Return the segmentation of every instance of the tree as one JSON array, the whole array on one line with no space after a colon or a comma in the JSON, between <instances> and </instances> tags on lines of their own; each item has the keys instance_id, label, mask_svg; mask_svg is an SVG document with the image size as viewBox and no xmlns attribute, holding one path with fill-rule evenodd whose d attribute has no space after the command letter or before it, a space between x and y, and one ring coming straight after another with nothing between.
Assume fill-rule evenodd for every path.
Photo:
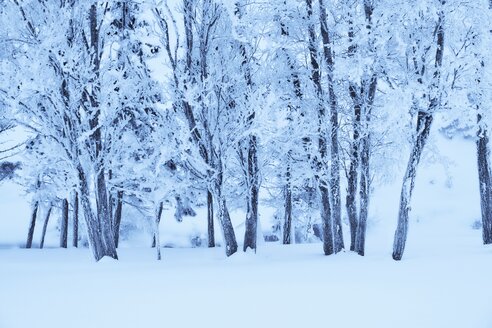
<instances>
[{"instance_id":1,"label":"tree","mask_svg":"<svg viewBox=\"0 0 492 328\"><path fill-rule=\"evenodd\" d=\"M436 6L429 7L427 12L420 10L412 17L413 21L409 21L413 29L409 32L409 52L410 56L409 60L413 65L414 72L413 77L415 82L426 91L420 96L415 94L414 107L417 115L417 122L414 139L401 190L398 221L394 239L393 252L392 256L394 260L401 260L404 251L407 236L410 205L418 165L420 161L425 144L428 138L435 112L441 107L442 91L440 83L444 49L444 37L445 33L444 24L444 14L445 0L438 0ZM430 49L434 49L434 58L430 56ZM436 13L437 20L429 13ZM436 38L430 38L434 32Z\"/></svg>"},{"instance_id":2,"label":"tree","mask_svg":"<svg viewBox=\"0 0 492 328\"><path fill-rule=\"evenodd\" d=\"M9 59L16 62L5 72L11 81L0 89L5 91L10 106L16 109L16 121L38 135L40 142L36 144L36 152L44 155L49 162L57 164L53 171L58 171L56 183L67 199L70 192L76 191L82 206L89 242L96 261L105 256L117 258L113 224L109 206L108 181L112 160L112 148L117 149L118 137L126 125L121 124L120 99L126 99L125 106L142 109L148 107L146 89L137 81L138 76L125 73L114 59L117 55L110 46L122 41L112 31L109 2L87 4L64 1L57 3L34 2L26 4L15 1L8 4L11 15L3 17L8 21L19 19L24 25L8 24L17 27L13 32L15 46L22 43L23 47L13 47L19 53ZM29 80L22 79L26 71L38 73ZM62 31L55 35L51 34L53 30Z\"/></svg>"},{"instance_id":3,"label":"tree","mask_svg":"<svg viewBox=\"0 0 492 328\"><path fill-rule=\"evenodd\" d=\"M221 5L209 0L198 1L192 0L183 0L183 15L185 42L183 59L176 57L181 46L179 42L179 32L174 19L174 15L167 5L162 8L155 8L154 13L160 27L161 37L161 42L166 52L167 58L172 70L170 85L174 92L173 107L183 115L188 126L192 148L188 149L198 156L194 157L193 170L197 176L207 180L207 189L209 242L211 237L213 208L209 201L213 198L218 210L217 217L222 229L225 245L226 255L230 256L237 251L237 244L233 226L230 219L224 187L225 163L225 153L231 145L230 135L220 127L226 126L229 118L226 111L231 103L227 101L227 97L222 98L222 93L226 91L222 82L226 77L220 67L218 58L213 56L226 54L231 49L225 38L225 44L214 44L220 41L214 37L218 30L218 26L226 27L226 11ZM170 38L170 31L174 31L176 35L175 41ZM183 73L186 79L180 78ZM202 163L196 162L199 157ZM214 54L211 49L215 50Z\"/></svg>"}]
</instances>

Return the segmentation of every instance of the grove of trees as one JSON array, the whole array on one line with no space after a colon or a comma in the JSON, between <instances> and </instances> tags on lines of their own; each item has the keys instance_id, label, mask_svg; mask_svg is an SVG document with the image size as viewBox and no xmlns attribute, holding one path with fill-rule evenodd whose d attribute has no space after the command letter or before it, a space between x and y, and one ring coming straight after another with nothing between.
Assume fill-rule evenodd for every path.
<instances>
[{"instance_id":1,"label":"grove of trees","mask_svg":"<svg viewBox=\"0 0 492 328\"><path fill-rule=\"evenodd\" d=\"M373 186L400 156L409 159L403 176L392 258L400 261L404 252L415 180L434 120L444 121L452 134L467 129L475 134L484 244L492 244L492 195L489 133L492 92L492 1L436 0L399 1L381 0L151 0L146 1L0 0L0 131L16 126L29 134L22 151L22 171L16 178L32 197L32 214L26 247L31 247L37 220L43 219L41 248L53 208L60 207L60 247L68 247L68 229L72 229L72 245L77 247L80 235L86 236L96 262L105 256L117 258L123 206L136 207L152 220L154 245L160 258L159 226L164 207L176 208L176 219L195 214L192 206L207 207L207 246L215 247L215 230L220 228L227 257L238 251L238 237L245 250L258 248L259 203L262 196L277 206L279 240L288 245L296 240L296 227L307 220L318 228L325 256L337 253L346 248L364 256L368 216ZM230 215L231 208L244 208L245 236L237 236ZM349 219L350 241L343 241L343 217Z\"/></svg>"}]
</instances>

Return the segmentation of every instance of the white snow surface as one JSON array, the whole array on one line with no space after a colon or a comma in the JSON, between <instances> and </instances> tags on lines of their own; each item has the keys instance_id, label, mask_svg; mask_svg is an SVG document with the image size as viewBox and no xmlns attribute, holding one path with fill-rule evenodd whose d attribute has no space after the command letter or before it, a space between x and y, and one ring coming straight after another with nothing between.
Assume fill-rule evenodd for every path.
<instances>
[{"instance_id":1,"label":"white snow surface","mask_svg":"<svg viewBox=\"0 0 492 328\"><path fill-rule=\"evenodd\" d=\"M492 248L475 244L438 254L433 252L429 255L411 251L401 263L391 260L389 252L382 254L370 254L363 258L349 252L325 258L321 253L319 244L311 244L287 246L268 244L256 254L240 253L227 259L220 248L167 249L161 262L154 261L154 252L149 249L122 249L119 261L104 259L99 263L94 263L88 251L83 249L0 250L0 328L29 327L318 327L491 327L490 298L492 290L490 275Z\"/></svg>"},{"instance_id":2,"label":"white snow surface","mask_svg":"<svg viewBox=\"0 0 492 328\"><path fill-rule=\"evenodd\" d=\"M449 140L433 132L433 144L429 144L426 159L419 168L410 217L410 227L406 250L402 261L396 262L391 259L393 235L395 229L402 172L395 173L395 183L375 188L371 204L365 258L347 251L330 257L323 256L321 243L283 246L275 243L260 243L257 254L240 252L227 259L222 248L183 248L192 228L205 234L205 212L200 209L196 218L185 218L183 224L177 223L170 213L161 224L161 236L164 246L169 242L177 248L163 248L163 261L156 261L148 234L126 241L119 250L120 261L105 259L95 264L88 248L54 249L57 243L56 220L51 221L45 250L18 248L25 240L29 218L29 207L20 188L8 183L0 185L0 328L37 327L294 327L492 327L491 297L492 247L482 245L481 230L472 228L474 222L481 219L474 142L460 139ZM238 240L242 240L244 213L232 213ZM263 229L267 230L270 217L274 211L263 206L260 214ZM349 241L349 229L345 222L344 229L346 247ZM442 149L439 156L429 156L436 147ZM37 234L41 224L38 220Z\"/></svg>"}]
</instances>

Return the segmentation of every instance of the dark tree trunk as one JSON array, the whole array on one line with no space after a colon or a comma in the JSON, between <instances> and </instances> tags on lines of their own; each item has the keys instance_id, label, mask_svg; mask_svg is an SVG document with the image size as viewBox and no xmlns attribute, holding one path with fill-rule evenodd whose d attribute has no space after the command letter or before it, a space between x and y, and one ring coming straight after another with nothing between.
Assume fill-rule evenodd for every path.
<instances>
[{"instance_id":1,"label":"dark tree trunk","mask_svg":"<svg viewBox=\"0 0 492 328\"><path fill-rule=\"evenodd\" d=\"M68 240L68 218L69 208L68 200L63 198L62 203L62 213L60 229L60 247L63 248L67 248Z\"/></svg>"},{"instance_id":2,"label":"dark tree trunk","mask_svg":"<svg viewBox=\"0 0 492 328\"><path fill-rule=\"evenodd\" d=\"M73 211L73 236L72 243L73 247L78 247L78 233L79 227L78 229L79 219L79 197L78 192L75 192L74 198Z\"/></svg>"},{"instance_id":3,"label":"dark tree trunk","mask_svg":"<svg viewBox=\"0 0 492 328\"><path fill-rule=\"evenodd\" d=\"M47 230L47 228L52 210L52 205L50 205L47 213L46 214L45 219L43 225L41 238L40 243L40 248L41 250L44 246L44 243Z\"/></svg>"},{"instance_id":4,"label":"dark tree trunk","mask_svg":"<svg viewBox=\"0 0 492 328\"><path fill-rule=\"evenodd\" d=\"M287 167L286 178L287 182L284 188L284 215L283 238L283 244L291 244L292 224L292 194L290 178L291 178L290 166Z\"/></svg>"},{"instance_id":5,"label":"dark tree trunk","mask_svg":"<svg viewBox=\"0 0 492 328\"><path fill-rule=\"evenodd\" d=\"M258 170L257 147L257 136L251 135L249 139L248 156L248 181L249 189L247 209L248 213L245 224L245 233L243 251L246 251L248 247L256 251L257 235L258 209Z\"/></svg>"},{"instance_id":6,"label":"dark tree trunk","mask_svg":"<svg viewBox=\"0 0 492 328\"><path fill-rule=\"evenodd\" d=\"M247 203L247 214L245 224L245 234L243 247L243 251L246 251L248 247L256 251L257 243L258 208L258 198L259 184L258 173L259 175L257 152L257 136L250 132L248 143L247 168L246 184L248 188ZM242 65L244 76L248 90L245 93L246 104L249 99L249 93L253 85L250 69L249 58L246 47L242 42L240 45L240 52L243 60ZM250 113L248 113L247 121L250 128L255 118L255 110L250 108ZM239 16L241 16L239 7L236 12Z\"/></svg>"},{"instance_id":7,"label":"dark tree trunk","mask_svg":"<svg viewBox=\"0 0 492 328\"><path fill-rule=\"evenodd\" d=\"M370 140L369 135L362 137L361 144L361 162L360 197L360 207L359 220L357 225L357 229L355 246L355 250L359 255L364 256L365 250L365 240L367 223L369 203L370 172Z\"/></svg>"},{"instance_id":8,"label":"dark tree trunk","mask_svg":"<svg viewBox=\"0 0 492 328\"><path fill-rule=\"evenodd\" d=\"M95 154L94 164L95 176L95 185L96 213L91 209L90 192L88 184L87 176L80 164L78 168L81 188L80 195L85 218L88 226L88 233L94 255L96 261L100 260L102 257L107 256L117 259L117 254L114 239L111 214L109 212L108 198L104 162L104 154L102 132L99 122L101 111L98 97L100 92L99 78L100 62L99 22L97 8L97 4L92 4L89 11L90 43L90 52L93 72L95 81L92 86L90 93L86 94L89 100L92 112L92 116L89 120L90 127L93 131L90 142Z\"/></svg>"},{"instance_id":9,"label":"dark tree trunk","mask_svg":"<svg viewBox=\"0 0 492 328\"><path fill-rule=\"evenodd\" d=\"M360 209L356 235L355 250L359 255L364 256L365 252L365 241L369 206L370 194L370 159L371 149L370 128L369 124L371 119L372 110L374 102L378 80L377 76L374 72L370 80L360 82L363 87L361 94L363 98L363 124L363 134L361 139L360 162L361 169L360 188ZM372 16L374 7L372 2L368 0L364 0L364 7L366 22L366 27L370 35L372 27ZM369 48L372 48L372 41L369 41Z\"/></svg>"},{"instance_id":10,"label":"dark tree trunk","mask_svg":"<svg viewBox=\"0 0 492 328\"><path fill-rule=\"evenodd\" d=\"M101 221L101 217L94 213L91 204L91 199L87 179L82 167L79 165L78 170L79 174L80 192L80 199L82 206L88 234L89 243L91 247L95 260L98 261L106 256L116 259L118 258L114 241L114 235L110 224L104 224Z\"/></svg>"},{"instance_id":11,"label":"dark tree trunk","mask_svg":"<svg viewBox=\"0 0 492 328\"><path fill-rule=\"evenodd\" d=\"M332 255L335 251L334 247L333 232L333 225L331 219L330 221L331 213L329 191L327 187L322 184L320 184L319 188L321 196L321 212L323 231L323 249L325 255Z\"/></svg>"},{"instance_id":12,"label":"dark tree trunk","mask_svg":"<svg viewBox=\"0 0 492 328\"><path fill-rule=\"evenodd\" d=\"M311 21L308 27L309 39L309 46L311 70L311 79L315 87L319 103L318 106L318 144L319 158L316 159L317 181L321 196L321 218L323 229L323 247L325 255L332 255L335 251L335 247L333 235L333 219L331 212L329 189L329 185L322 173L327 165L327 153L328 151L324 128L326 118L325 111L322 102L323 93L321 84L320 69L317 52L317 45L316 34L313 23ZM308 12L308 18L312 20L313 13L312 4L312 0L306 0Z\"/></svg>"},{"instance_id":13,"label":"dark tree trunk","mask_svg":"<svg viewBox=\"0 0 492 328\"><path fill-rule=\"evenodd\" d=\"M159 227L162 213L163 209L163 202L160 202L159 205L157 212L156 210L155 223L155 227L154 240L156 249L157 259L157 260L161 260L161 251L160 236Z\"/></svg>"},{"instance_id":14,"label":"dark tree trunk","mask_svg":"<svg viewBox=\"0 0 492 328\"><path fill-rule=\"evenodd\" d=\"M477 149L477 158L481 206L483 244L492 244L492 199L491 170L489 160L490 156L489 145L489 140L487 132L481 125L481 121L482 119L480 114L478 114L477 119L479 126L476 143Z\"/></svg>"},{"instance_id":15,"label":"dark tree trunk","mask_svg":"<svg viewBox=\"0 0 492 328\"><path fill-rule=\"evenodd\" d=\"M120 228L122 216L123 196L123 191L118 191L117 194L116 203L116 207L114 215L114 221L113 219L114 225L113 229L114 233L115 246L116 248L119 246L119 242Z\"/></svg>"},{"instance_id":16,"label":"dark tree trunk","mask_svg":"<svg viewBox=\"0 0 492 328\"><path fill-rule=\"evenodd\" d=\"M346 208L350 226L350 233L351 237L350 250L355 252L356 235L357 233L358 217L356 202L358 180L359 160L360 127L361 111L361 107L357 89L354 85L351 85L349 90L351 97L354 102L354 111L353 134L351 145L351 156L347 181Z\"/></svg>"},{"instance_id":17,"label":"dark tree trunk","mask_svg":"<svg viewBox=\"0 0 492 328\"><path fill-rule=\"evenodd\" d=\"M415 181L417 167L419 163L424 146L429 134L431 125L433 118L432 114L424 112L418 112L417 137L412 150L403 181L401 192L398 219L398 223L394 239L393 253L392 256L394 260L400 260L403 254L407 237L408 227L408 215L410 208L410 203Z\"/></svg>"},{"instance_id":18,"label":"dark tree trunk","mask_svg":"<svg viewBox=\"0 0 492 328\"><path fill-rule=\"evenodd\" d=\"M214 220L213 194L210 190L207 190L207 221L208 243L208 247L215 247L215 243Z\"/></svg>"},{"instance_id":19,"label":"dark tree trunk","mask_svg":"<svg viewBox=\"0 0 492 328\"><path fill-rule=\"evenodd\" d=\"M219 196L217 199L219 203L218 217L222 227L225 244L226 255L229 256L237 252L237 247L238 247L234 231L226 203L225 197Z\"/></svg>"},{"instance_id":20,"label":"dark tree trunk","mask_svg":"<svg viewBox=\"0 0 492 328\"><path fill-rule=\"evenodd\" d=\"M334 248L335 254L344 248L344 244L341 217L340 173L340 158L338 144L338 131L339 127L338 118L338 108L336 95L334 89L333 73L334 65L327 24L326 11L323 0L319 0L321 37L323 42L323 51L324 57L327 67L328 91L330 106L330 131L331 149L330 192L331 199L333 228L334 230Z\"/></svg>"},{"instance_id":21,"label":"dark tree trunk","mask_svg":"<svg viewBox=\"0 0 492 328\"><path fill-rule=\"evenodd\" d=\"M35 226L36 222L39 203L40 202L36 201L33 207L32 212L31 219L29 227L27 239L26 244L26 248L31 248L32 246L32 242L34 234Z\"/></svg>"}]
</instances>

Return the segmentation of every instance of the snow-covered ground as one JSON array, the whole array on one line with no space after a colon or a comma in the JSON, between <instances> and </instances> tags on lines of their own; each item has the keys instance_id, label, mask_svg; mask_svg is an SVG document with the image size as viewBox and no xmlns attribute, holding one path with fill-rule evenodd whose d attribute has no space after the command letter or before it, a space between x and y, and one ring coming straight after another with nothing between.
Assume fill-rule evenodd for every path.
<instances>
[{"instance_id":1,"label":"snow-covered ground","mask_svg":"<svg viewBox=\"0 0 492 328\"><path fill-rule=\"evenodd\" d=\"M481 231L476 223L480 216L474 142L459 139L449 140L434 133L434 143L429 147L442 149L434 163L427 161L419 169L411 215L409 237L403 260L397 263L391 259L391 247L396 221L401 174L396 174L395 183L375 188L371 205L365 258L348 252L325 258L320 243L285 246L273 243L261 243L257 254L240 252L227 259L222 248L163 248L163 261L157 262L147 234L126 242L119 251L120 261L105 260L95 264L88 249L21 249L17 247L24 242L29 218L29 208L20 188L7 183L0 186L0 328L35 327L266 327L492 327L491 297L492 247L481 245ZM203 213L199 210L198 216L179 224L169 214L160 225L163 242L180 246L180 233L203 229ZM50 223L47 246L56 246L57 238L56 219ZM273 210L262 207L261 217L264 230ZM238 239L242 238L241 223L243 215L239 213L234 216ZM345 226L346 241L349 227Z\"/></svg>"},{"instance_id":2,"label":"snow-covered ground","mask_svg":"<svg viewBox=\"0 0 492 328\"><path fill-rule=\"evenodd\" d=\"M30 327L314 327L485 327L492 327L492 316L490 310L492 287L490 276L492 249L470 241L441 254L425 254L410 251L403 262L393 262L389 253L369 255L363 258L349 253L328 257L321 255L319 244L285 246L268 244L256 254L242 253L226 259L221 249L165 249L163 262L156 262L151 249L123 249L120 253L120 261L104 260L96 265L87 250L61 249L31 250L0 250L0 328Z\"/></svg>"}]
</instances>

